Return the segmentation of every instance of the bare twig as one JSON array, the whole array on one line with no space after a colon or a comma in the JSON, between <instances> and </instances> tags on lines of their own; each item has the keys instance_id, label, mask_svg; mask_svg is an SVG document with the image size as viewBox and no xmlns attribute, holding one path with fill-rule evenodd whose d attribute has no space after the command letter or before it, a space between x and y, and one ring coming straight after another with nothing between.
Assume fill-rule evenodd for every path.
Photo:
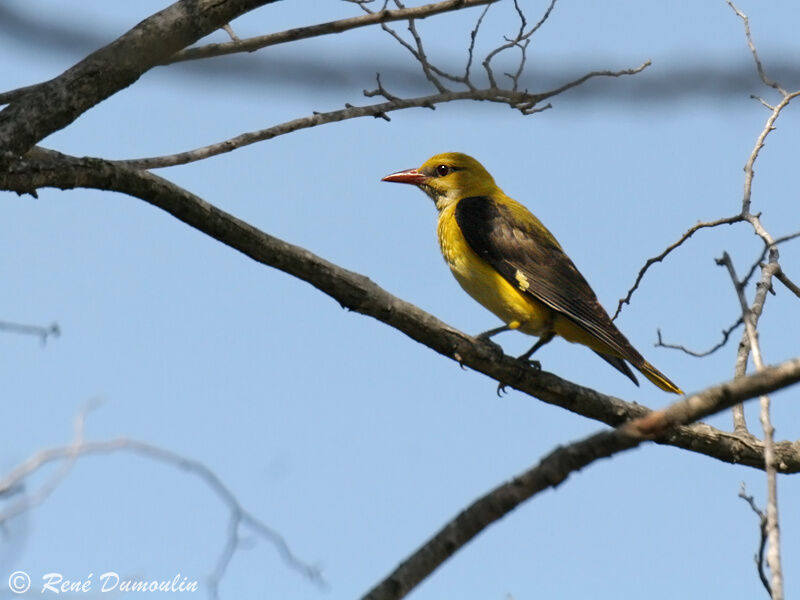
<instances>
[{"instance_id":1,"label":"bare twig","mask_svg":"<svg viewBox=\"0 0 800 600\"><path fill-rule=\"evenodd\" d=\"M381 22L381 28L391 36L403 47L410 52L413 57L420 65L426 78L432 83L439 93L443 93L449 91L441 82L436 75L449 76L445 73L441 72L430 63L425 52L422 40L416 29L413 16L407 17L408 25L408 29L411 34L414 41L413 46L409 43L398 33L384 22ZM384 6L383 10L378 13L369 8L366 2L355 2L369 15L374 15L386 12L385 7L389 0L385 0ZM400 0L393 0L400 11L406 8Z\"/></svg>"},{"instance_id":2,"label":"bare twig","mask_svg":"<svg viewBox=\"0 0 800 600\"><path fill-rule=\"evenodd\" d=\"M765 550L768 537L767 534L767 518L763 511L759 509L753 497L747 494L745 484L742 482L738 496L747 502L753 511L759 518L760 539L758 552L754 557L759 577L770 598L772 597L772 592L770 584L764 570L764 562Z\"/></svg>"},{"instance_id":3,"label":"bare twig","mask_svg":"<svg viewBox=\"0 0 800 600\"><path fill-rule=\"evenodd\" d=\"M664 343L660 329L657 329L657 341L655 346L679 350L689 355L696 357L705 357L711 355L726 344L732 332L744 323L741 317L733 324L722 331L722 340L706 351L694 351L682 345Z\"/></svg>"},{"instance_id":4,"label":"bare twig","mask_svg":"<svg viewBox=\"0 0 800 600\"><path fill-rule=\"evenodd\" d=\"M764 84L777 90L785 96L786 92L779 84L770 80L766 75L761 62L756 48L751 35L748 17L735 6L731 0L726 0L727 3L735 13L739 16L743 23L747 42L755 63L759 77Z\"/></svg>"},{"instance_id":5,"label":"bare twig","mask_svg":"<svg viewBox=\"0 0 800 600\"><path fill-rule=\"evenodd\" d=\"M615 320L621 312L623 305L629 304L634 293L638 288L645 274L653 264L663 261L672 251L679 247L701 229L715 227L725 224L734 224L744 221L743 217L740 214L708 222L699 222L690 228L675 242L667 247L663 252L658 255L648 259L638 273L633 285L628 291L625 297L619 300L617 308L611 320Z\"/></svg>"},{"instance_id":6,"label":"bare twig","mask_svg":"<svg viewBox=\"0 0 800 600\"><path fill-rule=\"evenodd\" d=\"M42 344L46 343L49 337L59 337L61 332L58 324L54 323L47 327L35 325L31 325L0 321L0 331L3 331L25 335L33 335L39 337Z\"/></svg>"},{"instance_id":7,"label":"bare twig","mask_svg":"<svg viewBox=\"0 0 800 600\"><path fill-rule=\"evenodd\" d=\"M539 21L529 30L525 31L527 21L517 1L514 2L515 9L520 19L520 28L515 38L507 39L506 43L496 48L487 54L482 63L491 87L497 87L496 79L492 68L491 63L498 55L505 51L515 47L520 49L521 55L518 70L516 77L509 75L512 80L515 89L520 75L521 75L526 59L526 52L527 45L532 35L546 22L553 10L557 0L552 0Z\"/></svg>"},{"instance_id":8,"label":"bare twig","mask_svg":"<svg viewBox=\"0 0 800 600\"><path fill-rule=\"evenodd\" d=\"M468 86L471 89L475 89L471 81L471 69L474 58L475 45L478 33L485 17L491 5L487 5L482 12L470 34L470 42L468 48L468 58L465 67L464 74L461 79L461 82Z\"/></svg>"},{"instance_id":9,"label":"bare twig","mask_svg":"<svg viewBox=\"0 0 800 600\"><path fill-rule=\"evenodd\" d=\"M229 36L233 42L240 42L241 40L235 33L230 25L231 24L225 24L222 28Z\"/></svg>"},{"instance_id":10,"label":"bare twig","mask_svg":"<svg viewBox=\"0 0 800 600\"><path fill-rule=\"evenodd\" d=\"M526 50L532 35L548 20L557 0L552 0L541 19L526 32L527 20L518 2L514 0L514 6L520 21L519 31L514 38L506 38L506 42L488 53L483 62L489 82L489 87L481 92L491 95L500 90L491 66L491 61L501 52L516 47L521 51L520 59L515 73L506 73L512 83L510 94L521 94L522 100L515 103L507 103L525 115L530 115L549 109L552 105L536 106L542 99L540 94L530 94L526 91L519 92L519 79L524 69L526 61ZM419 63L426 77L437 89L440 94L448 90L439 78L464 85L470 92L481 93L471 79L470 70L474 57L475 38L486 13L485 9L477 20L472 32L464 75L458 75L444 71L430 62L423 49L421 40L412 19L409 20L409 29L415 42L413 46L395 31L385 24L381 25L394 39L410 52ZM554 96L583 83L592 77L631 75L639 72L651 64L649 60L637 68L618 71L593 71L554 90ZM357 2L367 13L374 14L366 5L366 2ZM398 0L394 0L398 6L403 6Z\"/></svg>"},{"instance_id":11,"label":"bare twig","mask_svg":"<svg viewBox=\"0 0 800 600\"><path fill-rule=\"evenodd\" d=\"M421 37L418 32L413 18L408 18L408 30L411 34L415 44L415 49L409 45L398 35L384 24L382 24L383 29L390 33L400 44L409 49L414 57L420 65L426 77L440 93L447 91L447 88L443 85L434 72L441 72L437 69L434 69L432 64L428 60ZM399 0L394 0L399 9L405 8Z\"/></svg>"},{"instance_id":12,"label":"bare twig","mask_svg":"<svg viewBox=\"0 0 800 600\"><path fill-rule=\"evenodd\" d=\"M800 287L789 279L781 268L775 273L775 277L782 283L793 293L800 299Z\"/></svg>"}]
</instances>

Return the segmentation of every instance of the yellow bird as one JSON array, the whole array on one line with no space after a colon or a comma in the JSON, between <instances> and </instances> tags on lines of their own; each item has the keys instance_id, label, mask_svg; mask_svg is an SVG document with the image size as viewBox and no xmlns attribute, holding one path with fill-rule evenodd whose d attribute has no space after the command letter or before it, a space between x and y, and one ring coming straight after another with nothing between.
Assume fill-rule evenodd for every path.
<instances>
[{"instance_id":1,"label":"yellow bird","mask_svg":"<svg viewBox=\"0 0 800 600\"><path fill-rule=\"evenodd\" d=\"M476 159L461 153L444 153L433 156L420 167L387 175L382 181L414 184L434 201L439 214L437 232L442 253L457 281L466 292L501 319L506 325L483 333L478 337L487 338L511 328L540 338L533 347L519 358L526 360L539 348L558 335L567 340L587 346L638 385L637 379L625 361L629 362L654 384L665 391L682 394L679 388L645 359L615 326L587 282L553 236L539 220L521 204L506 195L483 166Z\"/></svg>"}]
</instances>

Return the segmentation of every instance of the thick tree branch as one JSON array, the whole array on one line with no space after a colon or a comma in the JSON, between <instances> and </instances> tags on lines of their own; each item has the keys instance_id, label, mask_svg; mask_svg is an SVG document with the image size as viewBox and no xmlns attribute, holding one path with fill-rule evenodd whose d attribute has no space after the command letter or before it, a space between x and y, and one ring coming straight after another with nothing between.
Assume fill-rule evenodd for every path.
<instances>
[{"instance_id":1,"label":"thick tree branch","mask_svg":"<svg viewBox=\"0 0 800 600\"><path fill-rule=\"evenodd\" d=\"M800 374L800 359L770 369L773 374L762 379L765 371L752 376L715 386L679 401L664 409L623 424L613 430L601 432L553 451L535 466L496 488L470 505L425 543L387 577L364 596L364 600L396 600L403 597L479 533L541 491L560 485L571 474L598 460L632 448L656 436L663 435L672 427L687 424L725 409L760 394L774 383L791 373Z\"/></svg>"},{"instance_id":2,"label":"thick tree branch","mask_svg":"<svg viewBox=\"0 0 800 600\"><path fill-rule=\"evenodd\" d=\"M57 77L36 87L29 92L11 102L0 114L0 168L19 157L48 135L65 127L91 107L135 82L141 75L176 52L226 24L239 15L277 0L181 0L146 19L106 46L96 51Z\"/></svg>"},{"instance_id":3,"label":"thick tree branch","mask_svg":"<svg viewBox=\"0 0 800 600\"><path fill-rule=\"evenodd\" d=\"M56 187L62 189L85 187L121 192L144 200L171 214L180 220L261 263L282 270L311 284L336 300L345 308L370 316L391 326L436 351L500 382L549 403L613 426L650 413L649 409L571 383L549 373L535 370L500 352L497 346L489 342L481 342L451 327L413 305L393 296L362 275L343 269L303 249L271 236L225 212L183 189L157 176L99 159L70 157L53 151L36 149L5 173L0 173L0 188L25 193L34 193L39 187ZM758 442L717 430L704 424L675 428L658 442L701 453L729 463L737 463L761 469L764 463L763 448ZM800 473L800 451L787 441L776 444L779 471Z\"/></svg>"}]
</instances>

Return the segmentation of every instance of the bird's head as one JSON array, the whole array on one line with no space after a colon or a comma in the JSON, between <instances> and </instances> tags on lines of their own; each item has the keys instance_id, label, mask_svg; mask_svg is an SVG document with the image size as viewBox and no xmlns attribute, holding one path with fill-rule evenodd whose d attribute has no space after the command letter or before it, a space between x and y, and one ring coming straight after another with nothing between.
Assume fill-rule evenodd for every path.
<instances>
[{"instance_id":1,"label":"bird's head","mask_svg":"<svg viewBox=\"0 0 800 600\"><path fill-rule=\"evenodd\" d=\"M452 152L434 155L418 168L398 172L385 176L382 181L405 183L416 185L435 201L438 210L442 210L456 201L469 197L490 195L498 189L491 175L477 160L463 153Z\"/></svg>"}]
</instances>

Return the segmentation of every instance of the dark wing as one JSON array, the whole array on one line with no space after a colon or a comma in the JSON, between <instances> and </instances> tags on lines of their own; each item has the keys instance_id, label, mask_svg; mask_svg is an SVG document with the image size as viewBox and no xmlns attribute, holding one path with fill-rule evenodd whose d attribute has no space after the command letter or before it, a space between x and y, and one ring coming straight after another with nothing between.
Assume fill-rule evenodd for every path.
<instances>
[{"instance_id":1,"label":"dark wing","mask_svg":"<svg viewBox=\"0 0 800 600\"><path fill-rule=\"evenodd\" d=\"M587 282L558 244L556 240L537 218L520 205L508 206L486 197L469 197L461 200L456 208L455 217L464 237L472 250L499 272L510 284L534 297L581 327L637 366L645 361L615 326ZM525 290L521 287L518 273L524 276L527 283Z\"/></svg>"}]
</instances>

